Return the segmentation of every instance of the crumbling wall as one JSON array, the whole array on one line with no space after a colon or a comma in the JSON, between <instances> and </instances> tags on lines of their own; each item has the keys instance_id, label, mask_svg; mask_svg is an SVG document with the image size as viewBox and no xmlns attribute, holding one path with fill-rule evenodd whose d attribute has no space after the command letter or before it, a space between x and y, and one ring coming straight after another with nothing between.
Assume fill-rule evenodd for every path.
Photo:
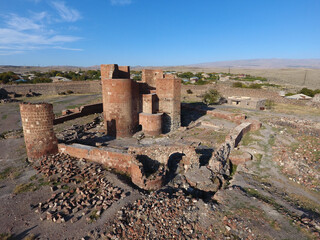
<instances>
[{"instance_id":1,"label":"crumbling wall","mask_svg":"<svg viewBox=\"0 0 320 240\"><path fill-rule=\"evenodd\" d=\"M156 87L156 80L158 79L162 79L164 75L163 74L163 70L159 70L143 69L142 72L142 77L141 81L148 84L151 87Z\"/></svg>"},{"instance_id":2,"label":"crumbling wall","mask_svg":"<svg viewBox=\"0 0 320 240\"><path fill-rule=\"evenodd\" d=\"M139 187L146 190L157 190L161 188L164 185L165 181L165 169L163 166L159 166L160 169L158 169L153 173L149 175L147 175L146 171L148 171L144 165L138 159L134 158L132 160L131 167L131 171L130 173L132 182Z\"/></svg>"},{"instance_id":3,"label":"crumbling wall","mask_svg":"<svg viewBox=\"0 0 320 240\"><path fill-rule=\"evenodd\" d=\"M128 66L119 66L116 64L101 64L101 68L100 66L101 72L101 78L110 79L129 79L130 77L130 67Z\"/></svg>"},{"instance_id":4,"label":"crumbling wall","mask_svg":"<svg viewBox=\"0 0 320 240\"><path fill-rule=\"evenodd\" d=\"M245 120L247 115L243 114L232 113L220 111L214 110L210 110L212 111L207 111L207 114L212 116L215 117L228 120L234 122L238 124Z\"/></svg>"},{"instance_id":5,"label":"crumbling wall","mask_svg":"<svg viewBox=\"0 0 320 240\"><path fill-rule=\"evenodd\" d=\"M58 144L60 153L68 154L71 156L79 158L84 158L101 164L109 168L126 174L130 174L131 164L132 160L132 156L128 153L109 148L100 148L78 144L67 145L63 144Z\"/></svg>"},{"instance_id":6,"label":"crumbling wall","mask_svg":"<svg viewBox=\"0 0 320 240\"><path fill-rule=\"evenodd\" d=\"M54 125L63 123L63 122L67 121L81 117L96 113L100 113L103 112L103 107L102 103L98 103L98 104L85 105L75 109L70 110L71 113L68 114L68 110L64 110L62 116L54 119Z\"/></svg>"},{"instance_id":7,"label":"crumbling wall","mask_svg":"<svg viewBox=\"0 0 320 240\"><path fill-rule=\"evenodd\" d=\"M39 93L43 95L57 95L58 93L65 92L69 90L74 92L75 93L100 93L101 91L101 84L100 80L94 80L92 81L78 81L66 82L48 83L26 84L12 85L4 84L0 84L0 88L4 89L8 92L14 92L18 94L23 94L23 95L27 94L31 92Z\"/></svg>"},{"instance_id":8,"label":"crumbling wall","mask_svg":"<svg viewBox=\"0 0 320 240\"><path fill-rule=\"evenodd\" d=\"M185 169L188 169L191 165L195 163L199 163L199 157L195 150L195 147L182 145L184 146L178 145L165 146L159 145L152 145L154 146L146 147L130 147L128 151L128 153L136 156L139 155L144 155L149 157L152 159L157 161L162 164L166 165L168 162L168 160L172 154L179 153L183 154L184 156L182 160Z\"/></svg>"},{"instance_id":9,"label":"crumbling wall","mask_svg":"<svg viewBox=\"0 0 320 240\"><path fill-rule=\"evenodd\" d=\"M20 111L25 142L27 151L28 159L32 161L46 155L58 153L58 143L53 128L53 123L54 117L52 104L44 103L20 103Z\"/></svg>"},{"instance_id":10,"label":"crumbling wall","mask_svg":"<svg viewBox=\"0 0 320 240\"><path fill-rule=\"evenodd\" d=\"M165 78L156 80L156 93L159 99L159 112L164 112L163 121L163 129L164 133L170 132L170 131L178 129L181 125L181 79L173 77L175 75L165 75Z\"/></svg>"}]
</instances>

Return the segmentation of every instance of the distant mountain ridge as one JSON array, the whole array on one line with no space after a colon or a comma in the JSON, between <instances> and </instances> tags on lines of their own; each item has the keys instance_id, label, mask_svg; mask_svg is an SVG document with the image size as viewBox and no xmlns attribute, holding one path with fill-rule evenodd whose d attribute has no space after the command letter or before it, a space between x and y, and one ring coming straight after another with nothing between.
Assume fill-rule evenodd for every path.
<instances>
[{"instance_id":1,"label":"distant mountain ridge","mask_svg":"<svg viewBox=\"0 0 320 240\"><path fill-rule=\"evenodd\" d=\"M264 69L287 68L307 68L320 69L320 59L279 59L276 58L272 59L255 59L241 60L223 61L211 62L195 64L186 65L190 67L209 68L239 68L260 69Z\"/></svg>"}]
</instances>

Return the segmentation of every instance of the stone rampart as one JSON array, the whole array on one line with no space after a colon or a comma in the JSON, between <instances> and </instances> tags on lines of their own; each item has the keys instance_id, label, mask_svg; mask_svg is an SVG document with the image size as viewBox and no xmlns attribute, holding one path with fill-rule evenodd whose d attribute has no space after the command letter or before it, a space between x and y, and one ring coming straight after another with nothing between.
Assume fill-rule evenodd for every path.
<instances>
[{"instance_id":1,"label":"stone rampart","mask_svg":"<svg viewBox=\"0 0 320 240\"><path fill-rule=\"evenodd\" d=\"M19 84L7 85L9 84L4 85L4 84L0 85L0 89L1 88L5 89L8 92L14 92L20 94L26 94L30 92L31 89L31 92L39 93L43 95L56 95L62 92L66 92L69 90L74 92L75 93L101 93L101 82L98 80L94 80L92 81L77 81L67 82L49 83L27 84Z\"/></svg>"}]
</instances>

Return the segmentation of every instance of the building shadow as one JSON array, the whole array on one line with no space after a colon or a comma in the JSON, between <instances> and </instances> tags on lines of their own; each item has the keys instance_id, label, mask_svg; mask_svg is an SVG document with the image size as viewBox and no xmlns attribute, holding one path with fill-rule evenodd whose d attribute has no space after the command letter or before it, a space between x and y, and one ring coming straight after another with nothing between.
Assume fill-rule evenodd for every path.
<instances>
[{"instance_id":1,"label":"building shadow","mask_svg":"<svg viewBox=\"0 0 320 240\"><path fill-rule=\"evenodd\" d=\"M201 102L198 102L194 103L182 103L181 106L181 126L187 126L192 122L196 121L197 120L203 116L206 115L207 111L214 110L215 108L207 106L207 105Z\"/></svg>"}]
</instances>

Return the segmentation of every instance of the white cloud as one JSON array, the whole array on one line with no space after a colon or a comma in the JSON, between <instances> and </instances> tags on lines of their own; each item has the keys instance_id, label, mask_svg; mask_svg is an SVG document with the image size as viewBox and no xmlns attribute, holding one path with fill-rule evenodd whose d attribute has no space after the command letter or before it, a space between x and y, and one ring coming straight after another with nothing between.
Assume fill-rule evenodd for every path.
<instances>
[{"instance_id":1,"label":"white cloud","mask_svg":"<svg viewBox=\"0 0 320 240\"><path fill-rule=\"evenodd\" d=\"M36 33L26 33L11 29L4 28L0 28L0 44L1 48L5 48L2 46L6 46L8 50L8 48L14 48L14 46L18 47L23 45L24 46L29 46L31 47L39 45L50 45L60 43L74 42L80 39L79 37L63 35L56 35L52 36L44 34Z\"/></svg>"},{"instance_id":2,"label":"white cloud","mask_svg":"<svg viewBox=\"0 0 320 240\"><path fill-rule=\"evenodd\" d=\"M0 55L13 55L28 51L43 49L57 49L75 51L81 51L81 49L66 47L65 44L75 42L81 39L81 37L62 34L58 33L61 32L54 27L62 21L52 21L52 15L47 12L33 12L26 9L30 16L21 16L17 14L11 13L4 15L0 15L0 22L2 28L0 26ZM81 18L80 14L77 10L68 8L64 2L54 1L53 3L54 9L58 11L59 15L63 21L73 22ZM64 26L64 28L72 28L72 26ZM2 19L4 24L1 24L1 19Z\"/></svg>"},{"instance_id":3,"label":"white cloud","mask_svg":"<svg viewBox=\"0 0 320 240\"><path fill-rule=\"evenodd\" d=\"M114 5L128 5L132 3L132 0L110 0L111 4Z\"/></svg>"},{"instance_id":4,"label":"white cloud","mask_svg":"<svg viewBox=\"0 0 320 240\"><path fill-rule=\"evenodd\" d=\"M18 16L15 14L11 14L5 18L7 18L6 24L11 28L18 30L25 30L36 29L40 29L41 27L41 25L36 23L31 19Z\"/></svg>"},{"instance_id":5,"label":"white cloud","mask_svg":"<svg viewBox=\"0 0 320 240\"><path fill-rule=\"evenodd\" d=\"M68 48L57 46L52 48L57 49L66 50L73 51L83 51L83 49L72 48Z\"/></svg>"},{"instance_id":6,"label":"white cloud","mask_svg":"<svg viewBox=\"0 0 320 240\"><path fill-rule=\"evenodd\" d=\"M20 54L24 52L22 51L0 51L0 56L6 56Z\"/></svg>"},{"instance_id":7,"label":"white cloud","mask_svg":"<svg viewBox=\"0 0 320 240\"><path fill-rule=\"evenodd\" d=\"M74 9L67 7L65 3L60 1L55 1L53 2L52 3L53 7L57 10L59 14L62 19L63 20L69 22L74 22L82 18L80 12L75 9Z\"/></svg>"}]
</instances>

